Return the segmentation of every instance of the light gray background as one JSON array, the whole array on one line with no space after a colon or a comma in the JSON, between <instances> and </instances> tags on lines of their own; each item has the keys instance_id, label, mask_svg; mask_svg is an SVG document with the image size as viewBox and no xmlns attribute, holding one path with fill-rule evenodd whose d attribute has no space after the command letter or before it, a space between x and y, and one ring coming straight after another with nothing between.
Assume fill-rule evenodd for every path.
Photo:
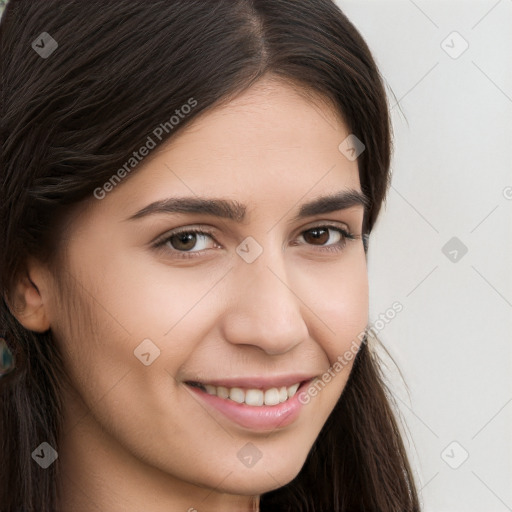
<instances>
[{"instance_id":1,"label":"light gray background","mask_svg":"<svg viewBox=\"0 0 512 512\"><path fill-rule=\"evenodd\" d=\"M411 451L425 512L499 512L512 511L512 140L512 0L471 1L413 0L337 0L340 7L365 37L387 82L395 136L392 185L386 207L370 240L369 265L371 297L370 320L374 321L398 299L404 308L378 335L402 371L406 385L401 381L398 372L390 366L391 386L409 432ZM441 249L454 236L468 248L465 255L456 247L449 247L446 256Z\"/></svg>"}]
</instances>

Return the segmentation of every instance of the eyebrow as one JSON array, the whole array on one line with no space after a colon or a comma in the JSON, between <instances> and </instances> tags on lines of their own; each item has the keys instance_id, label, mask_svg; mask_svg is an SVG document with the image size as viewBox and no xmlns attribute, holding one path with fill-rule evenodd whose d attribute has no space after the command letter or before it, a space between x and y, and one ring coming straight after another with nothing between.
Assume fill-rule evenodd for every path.
<instances>
[{"instance_id":1,"label":"eyebrow","mask_svg":"<svg viewBox=\"0 0 512 512\"><path fill-rule=\"evenodd\" d=\"M180 197L176 198L168 198L151 203L126 219L131 220L141 219L150 215L177 213L202 214L227 219L240 223L245 220L247 207L237 201L233 200L193 197ZM301 206L297 215L293 217L292 222L308 217L320 214L324 214L346 209L355 206L363 206L366 210L369 206L370 202L366 195L359 191L351 189L331 195L319 197Z\"/></svg>"}]
</instances>

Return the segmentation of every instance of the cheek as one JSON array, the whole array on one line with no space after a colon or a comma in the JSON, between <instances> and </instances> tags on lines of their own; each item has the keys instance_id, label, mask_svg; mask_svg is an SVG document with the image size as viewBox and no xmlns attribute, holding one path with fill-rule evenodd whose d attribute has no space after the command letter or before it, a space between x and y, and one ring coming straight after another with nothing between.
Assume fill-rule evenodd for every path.
<instances>
[{"instance_id":1,"label":"cheek","mask_svg":"<svg viewBox=\"0 0 512 512\"><path fill-rule=\"evenodd\" d=\"M154 257L143 254L131 255L118 255L114 261L109 262L102 288L102 294L105 303L109 304L118 321L130 332L133 339L155 338L165 340L169 338L178 326L191 315L195 316L199 329L201 323L197 314L197 309L225 272L230 266L213 269L209 266L185 267L181 268L168 265Z\"/></svg>"},{"instance_id":2,"label":"cheek","mask_svg":"<svg viewBox=\"0 0 512 512\"><path fill-rule=\"evenodd\" d=\"M318 422L315 427L320 429L327 419L343 391L350 375L354 361L367 327L369 301L367 267L363 248L351 252L329 267L320 265L310 268L307 273L302 272L301 289L300 296L307 298L306 303L310 312L309 330L312 338L327 357L328 361L323 374L302 394L301 401L305 404L316 404Z\"/></svg>"},{"instance_id":3,"label":"cheek","mask_svg":"<svg viewBox=\"0 0 512 512\"><path fill-rule=\"evenodd\" d=\"M311 333L312 337L318 341L328 356L331 364L352 345L353 340L359 342L368 324L369 299L367 270L366 261L363 249L356 248L338 261L330 265L312 267L307 273L303 273L302 283L303 291L301 295L306 298L306 303L317 318L310 323L316 331Z\"/></svg>"},{"instance_id":4,"label":"cheek","mask_svg":"<svg viewBox=\"0 0 512 512\"><path fill-rule=\"evenodd\" d=\"M208 296L224 271L212 272L204 268L194 270L174 269L143 256L125 256L121 251L113 252L109 258L106 254L88 258L88 264L78 257L74 261L74 282L79 285L64 294L65 300L56 309L62 312L54 325L55 336L62 350L66 368L73 384L87 405L93 408L106 395L115 395L120 399L127 396L160 396L162 388L173 388L171 377L190 355L215 322L218 312ZM140 358L149 352L151 364L146 367ZM128 381L139 383L128 393ZM94 269L94 273L78 272L79 268ZM68 300L73 297L73 304Z\"/></svg>"}]
</instances>

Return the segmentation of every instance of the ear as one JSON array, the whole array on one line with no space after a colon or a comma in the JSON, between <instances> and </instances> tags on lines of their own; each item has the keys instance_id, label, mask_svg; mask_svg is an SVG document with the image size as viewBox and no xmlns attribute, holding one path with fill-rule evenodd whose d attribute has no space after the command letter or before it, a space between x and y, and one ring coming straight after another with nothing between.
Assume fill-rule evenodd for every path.
<instances>
[{"instance_id":1,"label":"ear","mask_svg":"<svg viewBox=\"0 0 512 512\"><path fill-rule=\"evenodd\" d=\"M45 305L41 291L44 287L44 275L36 265L30 265L28 272L19 279L11 295L12 302L8 304L11 312L15 317L26 329L37 332L46 332L50 327L50 325Z\"/></svg>"}]
</instances>

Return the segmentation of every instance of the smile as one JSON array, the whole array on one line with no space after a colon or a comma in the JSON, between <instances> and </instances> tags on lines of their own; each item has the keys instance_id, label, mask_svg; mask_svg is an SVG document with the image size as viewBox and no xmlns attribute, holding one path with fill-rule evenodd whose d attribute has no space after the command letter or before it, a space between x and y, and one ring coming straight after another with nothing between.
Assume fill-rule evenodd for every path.
<instances>
[{"instance_id":1,"label":"smile","mask_svg":"<svg viewBox=\"0 0 512 512\"><path fill-rule=\"evenodd\" d=\"M255 407L268 406L274 406L285 402L291 398L296 394L301 382L299 382L290 386L274 387L267 389L245 389L238 387L233 387L229 388L222 386L215 386L208 384L204 384L192 382L188 385L201 389L210 395L224 399L228 399L240 404L244 404Z\"/></svg>"},{"instance_id":2,"label":"smile","mask_svg":"<svg viewBox=\"0 0 512 512\"><path fill-rule=\"evenodd\" d=\"M296 382L288 378L273 382L269 379L264 382L256 379L229 383L224 382L204 383L193 381L186 381L185 383L190 392L209 409L213 415L222 417L229 422L253 431L268 432L287 427L297 421L304 406L298 399L300 393L310 385L313 379L303 380L296 377Z\"/></svg>"}]
</instances>

